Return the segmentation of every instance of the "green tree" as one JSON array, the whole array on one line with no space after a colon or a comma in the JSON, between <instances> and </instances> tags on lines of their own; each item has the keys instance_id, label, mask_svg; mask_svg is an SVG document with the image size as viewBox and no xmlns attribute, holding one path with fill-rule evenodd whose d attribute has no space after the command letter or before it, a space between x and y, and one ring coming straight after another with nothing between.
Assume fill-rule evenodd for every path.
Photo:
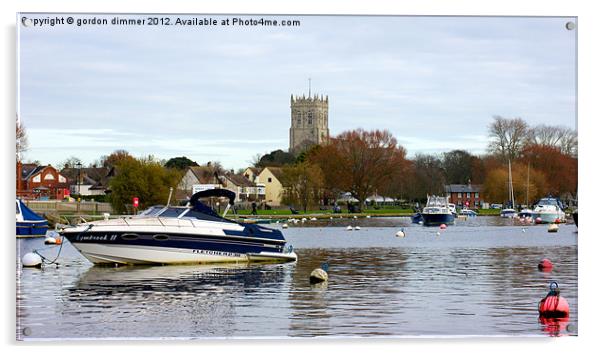
<instances>
[{"instance_id":1,"label":"green tree","mask_svg":"<svg viewBox=\"0 0 602 354\"><path fill-rule=\"evenodd\" d=\"M477 157L475 157L466 151L462 150L452 150L454 151L447 152L443 154L442 167L444 171L445 179L447 184L467 184L468 182L473 180L472 174L473 166L473 160Z\"/></svg>"},{"instance_id":2,"label":"green tree","mask_svg":"<svg viewBox=\"0 0 602 354\"><path fill-rule=\"evenodd\" d=\"M173 168L181 170L185 170L187 167L194 166L199 166L196 162L191 160L184 156L180 157L177 157L169 159L164 165L167 168Z\"/></svg>"},{"instance_id":3,"label":"green tree","mask_svg":"<svg viewBox=\"0 0 602 354\"><path fill-rule=\"evenodd\" d=\"M164 204L167 202L170 187L176 187L181 178L182 173L175 169L169 169L165 168L157 161L151 158L142 159L126 158L117 162L115 166L117 172L116 176L111 179L110 184L111 193L110 198L111 205L116 212L121 213L128 212L128 208L132 203L132 197L139 197L140 209L157 204Z\"/></svg>"},{"instance_id":4,"label":"green tree","mask_svg":"<svg viewBox=\"0 0 602 354\"><path fill-rule=\"evenodd\" d=\"M285 189L284 202L290 204L300 204L305 212L307 212L308 206L317 204L320 198L320 190L323 186L324 176L319 166L311 164L307 162L303 162L295 165L290 165L283 168L282 184Z\"/></svg>"},{"instance_id":5,"label":"green tree","mask_svg":"<svg viewBox=\"0 0 602 354\"><path fill-rule=\"evenodd\" d=\"M270 166L274 167L278 167L286 165L294 164L296 159L294 155L279 149L271 152L260 157L258 161L255 163L255 167L266 167Z\"/></svg>"}]
</instances>

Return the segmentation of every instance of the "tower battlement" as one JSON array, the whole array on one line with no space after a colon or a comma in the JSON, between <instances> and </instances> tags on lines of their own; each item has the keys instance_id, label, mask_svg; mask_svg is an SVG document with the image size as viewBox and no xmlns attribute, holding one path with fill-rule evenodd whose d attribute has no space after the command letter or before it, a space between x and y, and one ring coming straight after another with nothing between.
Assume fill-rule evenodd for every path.
<instances>
[{"instance_id":1,"label":"tower battlement","mask_svg":"<svg viewBox=\"0 0 602 354\"><path fill-rule=\"evenodd\" d=\"M321 95L315 94L312 96L305 96L304 94L300 96L291 95L290 99L291 117L289 152L293 153L297 153L313 145L320 144L326 141L329 137L328 120L328 95Z\"/></svg>"}]
</instances>

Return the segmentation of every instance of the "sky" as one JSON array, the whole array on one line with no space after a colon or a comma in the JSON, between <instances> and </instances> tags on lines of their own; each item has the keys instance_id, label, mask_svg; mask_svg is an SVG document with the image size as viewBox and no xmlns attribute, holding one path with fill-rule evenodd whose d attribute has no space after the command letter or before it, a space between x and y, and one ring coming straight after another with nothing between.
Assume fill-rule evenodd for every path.
<instances>
[{"instance_id":1,"label":"sky","mask_svg":"<svg viewBox=\"0 0 602 354\"><path fill-rule=\"evenodd\" d=\"M120 148L136 156L153 155L161 160L184 155L197 162L219 161L227 168L237 169L247 167L256 155L289 147L290 95L308 95L310 77L312 93L328 95L330 132L334 136L348 129L388 129L407 150L410 157L417 153L439 153L461 148L477 155L487 150L487 128L495 114L508 118L521 117L531 125L544 124L576 127L576 29L568 30L565 24L575 18L545 17L423 17L401 16L304 16L168 15L172 24L177 19L217 19L218 26L140 26L44 24L40 27L22 19L37 20L72 17L76 19L147 19L149 15L22 14L18 30L18 114L28 133L29 147L23 158L57 165L73 155L88 164ZM222 19L300 20L300 26L221 26Z\"/></svg>"}]
</instances>

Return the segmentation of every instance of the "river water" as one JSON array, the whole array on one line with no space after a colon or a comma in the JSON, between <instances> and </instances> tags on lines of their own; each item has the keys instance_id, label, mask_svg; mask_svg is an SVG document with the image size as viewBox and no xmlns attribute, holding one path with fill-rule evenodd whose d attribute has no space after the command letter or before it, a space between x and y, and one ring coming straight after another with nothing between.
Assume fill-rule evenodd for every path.
<instances>
[{"instance_id":1,"label":"river water","mask_svg":"<svg viewBox=\"0 0 602 354\"><path fill-rule=\"evenodd\" d=\"M63 245L58 266L52 265L39 269L24 269L17 263L17 339L160 338L354 337L459 336L540 336L577 335L578 308L577 303L577 229L573 224L561 225L558 233L548 233L545 225L525 225L496 217L478 217L458 222L444 230L411 224L407 218L338 219L300 223L284 230L287 240L294 245L299 258L297 263L274 265L97 267L88 262L66 241ZM567 299L571 308L570 318L564 322L541 323L538 318L538 303L546 294L551 280L560 283L561 295ZM34 248L51 260L58 253L59 246L45 246L42 239L18 239L17 259ZM329 263L329 282L310 286L308 275L323 262ZM549 258L555 265L551 272L538 272L537 265L542 258ZM404 227L406 238L394 237L400 227ZM346 231L347 225L360 226L362 230Z\"/></svg>"}]
</instances>

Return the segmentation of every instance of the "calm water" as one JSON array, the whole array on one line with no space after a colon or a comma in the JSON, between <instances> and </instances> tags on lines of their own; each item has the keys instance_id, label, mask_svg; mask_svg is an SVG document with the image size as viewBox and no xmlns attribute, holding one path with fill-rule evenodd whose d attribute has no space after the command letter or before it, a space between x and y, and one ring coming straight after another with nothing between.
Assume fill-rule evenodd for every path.
<instances>
[{"instance_id":1,"label":"calm water","mask_svg":"<svg viewBox=\"0 0 602 354\"><path fill-rule=\"evenodd\" d=\"M408 218L338 219L300 224L285 230L286 237L295 247L300 260L295 264L244 266L205 266L99 267L90 265L68 242L64 243L58 267L52 265L41 269L23 269L17 264L17 338L25 340L47 338L131 338L290 337L333 336L341 337L471 335L545 336L577 334L577 234L575 225L561 225L558 234L548 233L546 226L525 226L495 217L479 217L450 226L447 230L411 225ZM568 300L571 310L570 319L564 323L541 324L538 319L537 303L546 294L550 280L559 281L562 296ZM37 249L48 258L54 258L59 246L45 246L42 239L17 240L18 260L26 252ZM329 283L311 286L307 278L311 271L325 261L330 263ZM548 257L555 265L551 273L537 271L537 262ZM394 235L400 226L405 226L406 237L397 239ZM360 231L345 231L346 225L361 225Z\"/></svg>"}]
</instances>

